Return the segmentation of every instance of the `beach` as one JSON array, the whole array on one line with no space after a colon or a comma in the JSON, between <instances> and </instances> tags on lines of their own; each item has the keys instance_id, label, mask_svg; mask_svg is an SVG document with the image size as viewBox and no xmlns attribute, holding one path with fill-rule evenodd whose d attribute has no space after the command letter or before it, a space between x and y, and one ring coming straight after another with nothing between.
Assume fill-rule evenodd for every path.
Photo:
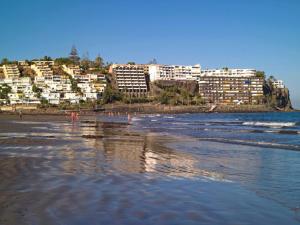
<instances>
[{"instance_id":1,"label":"beach","mask_svg":"<svg viewBox=\"0 0 300 225\"><path fill-rule=\"evenodd\" d=\"M158 114L133 115L129 122L127 116L107 116L100 114L82 116L74 124L64 115L25 115L21 121L17 115L0 115L0 224L160 224L299 224L298 172L299 168L297 134L280 134L281 130L298 130L296 123L290 122L264 122L270 127L266 128L257 122L243 121L245 115L224 116L205 114L162 115ZM258 143L242 143L234 142L233 133L229 133L226 127L239 130L243 127L245 135L254 135L252 139L257 139L256 134L267 135L272 131L280 133L275 146L265 146ZM286 146L286 137L294 141L293 146ZM298 115L291 114L290 121ZM281 115L274 114L274 120ZM269 136L262 137L267 141ZM263 118L263 114L258 115Z\"/></svg>"}]
</instances>

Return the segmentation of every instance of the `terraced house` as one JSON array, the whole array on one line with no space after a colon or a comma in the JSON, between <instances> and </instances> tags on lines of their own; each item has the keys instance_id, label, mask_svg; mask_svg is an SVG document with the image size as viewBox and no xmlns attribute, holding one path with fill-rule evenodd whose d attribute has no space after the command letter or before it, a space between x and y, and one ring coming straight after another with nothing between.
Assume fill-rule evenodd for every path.
<instances>
[{"instance_id":1,"label":"terraced house","mask_svg":"<svg viewBox=\"0 0 300 225\"><path fill-rule=\"evenodd\" d=\"M49 67L55 62L51 61L33 61L33 64L31 65L31 69L34 70L37 75L37 76L44 77L49 76L53 76L53 70Z\"/></svg>"},{"instance_id":2,"label":"terraced house","mask_svg":"<svg viewBox=\"0 0 300 225\"><path fill-rule=\"evenodd\" d=\"M20 72L17 66L18 65L12 64L6 64L8 65L3 65L2 69L3 69L4 76L6 79L13 78L18 78L20 76Z\"/></svg>"}]
</instances>

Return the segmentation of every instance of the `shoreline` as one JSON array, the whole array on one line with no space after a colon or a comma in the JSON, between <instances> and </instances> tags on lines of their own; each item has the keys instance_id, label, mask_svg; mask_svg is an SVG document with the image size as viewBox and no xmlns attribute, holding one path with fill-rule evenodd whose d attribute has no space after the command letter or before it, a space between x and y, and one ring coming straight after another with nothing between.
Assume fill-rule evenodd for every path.
<instances>
[{"instance_id":1,"label":"shoreline","mask_svg":"<svg viewBox=\"0 0 300 225\"><path fill-rule=\"evenodd\" d=\"M207 105L199 106L177 106L145 104L134 104L130 105L126 104L108 104L103 106L100 110L94 110L90 108L70 109L59 109L55 107L44 108L30 109L26 109L26 107L21 109L24 115L65 115L72 111L80 111L81 114L86 115L92 115L104 113L113 113L126 114L130 113L147 114L170 114L193 113L247 113L270 112L296 112L300 111L300 110L290 109L280 110L269 107L265 105L238 105L240 106L232 105L219 105L212 111L210 111L211 106ZM4 111L0 111L0 115L16 115L19 110L18 108L15 112L10 110Z\"/></svg>"}]
</instances>

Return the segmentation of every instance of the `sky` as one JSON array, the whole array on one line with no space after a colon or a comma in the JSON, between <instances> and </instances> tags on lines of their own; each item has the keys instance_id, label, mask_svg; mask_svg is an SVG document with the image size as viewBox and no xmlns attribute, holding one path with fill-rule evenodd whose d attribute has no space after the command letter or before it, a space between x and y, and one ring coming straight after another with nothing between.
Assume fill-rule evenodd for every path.
<instances>
[{"instance_id":1,"label":"sky","mask_svg":"<svg viewBox=\"0 0 300 225\"><path fill-rule=\"evenodd\" d=\"M186 65L201 64L202 68L252 68L265 71L267 75L273 75L278 79L282 79L290 90L291 98L294 106L300 109L300 75L298 65L300 65L300 0L170 0L35 0L18 1L6 0L1 0L0 59L6 57L13 60L40 58L46 55L54 57L67 57L73 44L77 47L80 56L88 54L91 60L99 54L108 62L125 63L132 61L139 63L147 63L154 58L161 64L181 64Z\"/></svg>"}]
</instances>

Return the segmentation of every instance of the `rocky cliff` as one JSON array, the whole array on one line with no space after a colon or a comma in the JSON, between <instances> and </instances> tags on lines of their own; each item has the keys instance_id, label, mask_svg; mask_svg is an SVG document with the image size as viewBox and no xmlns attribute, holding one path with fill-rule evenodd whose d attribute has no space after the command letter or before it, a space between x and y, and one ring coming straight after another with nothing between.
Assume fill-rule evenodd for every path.
<instances>
[{"instance_id":1,"label":"rocky cliff","mask_svg":"<svg viewBox=\"0 0 300 225\"><path fill-rule=\"evenodd\" d=\"M291 110L293 109L290 98L288 88L277 88L272 85L272 81L269 79L264 82L263 91L264 89L265 104L275 109L285 111Z\"/></svg>"}]
</instances>

